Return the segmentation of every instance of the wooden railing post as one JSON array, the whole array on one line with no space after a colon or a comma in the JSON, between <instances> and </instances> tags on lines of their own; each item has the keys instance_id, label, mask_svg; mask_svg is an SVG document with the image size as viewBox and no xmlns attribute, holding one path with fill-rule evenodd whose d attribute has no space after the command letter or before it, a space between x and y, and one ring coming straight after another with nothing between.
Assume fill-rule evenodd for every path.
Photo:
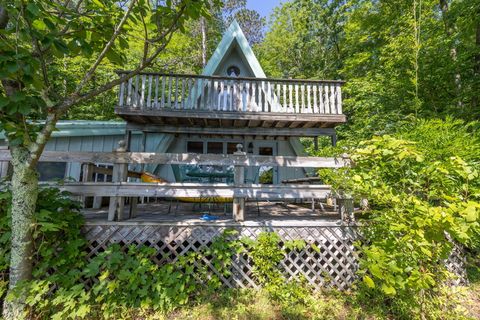
<instances>
[{"instance_id":1,"label":"wooden railing post","mask_svg":"<svg viewBox=\"0 0 480 320\"><path fill-rule=\"evenodd\" d=\"M354 222L354 208L353 199L352 197L348 195L342 194L337 199L339 213L342 221L345 222L350 223Z\"/></svg>"},{"instance_id":2,"label":"wooden railing post","mask_svg":"<svg viewBox=\"0 0 480 320\"><path fill-rule=\"evenodd\" d=\"M89 182L93 181L94 169L93 171L94 164L92 163L85 163L83 164L82 177L82 181L85 182ZM81 201L83 205L84 209L85 207L86 209L88 200L91 197L82 197Z\"/></svg>"},{"instance_id":3,"label":"wooden railing post","mask_svg":"<svg viewBox=\"0 0 480 320\"><path fill-rule=\"evenodd\" d=\"M245 197L233 197L233 219L237 222L244 221L245 209ZM234 168L234 183L235 187L243 185L245 180L245 167L237 165ZM233 155L246 155L246 153L242 151L242 144L237 144L237 151Z\"/></svg>"},{"instance_id":4,"label":"wooden railing post","mask_svg":"<svg viewBox=\"0 0 480 320\"><path fill-rule=\"evenodd\" d=\"M110 198L110 202L109 206L108 219L110 222L115 220L120 221L124 219L125 197L114 196ZM112 178L112 182L126 182L127 178L128 170L128 164L124 163L114 163L113 166ZM119 146L114 152L126 152L126 143L123 139L118 142Z\"/></svg>"},{"instance_id":5,"label":"wooden railing post","mask_svg":"<svg viewBox=\"0 0 480 320\"><path fill-rule=\"evenodd\" d=\"M0 179L8 176L9 161L0 161ZM0 146L0 150L4 150L6 151L8 150L8 146Z\"/></svg>"}]
</instances>

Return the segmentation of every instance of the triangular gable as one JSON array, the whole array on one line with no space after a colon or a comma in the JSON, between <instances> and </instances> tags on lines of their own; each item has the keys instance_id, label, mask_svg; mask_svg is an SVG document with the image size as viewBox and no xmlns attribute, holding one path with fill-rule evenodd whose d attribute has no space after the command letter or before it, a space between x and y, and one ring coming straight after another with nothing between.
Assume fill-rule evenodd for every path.
<instances>
[{"instance_id":1,"label":"triangular gable","mask_svg":"<svg viewBox=\"0 0 480 320\"><path fill-rule=\"evenodd\" d=\"M262 68L248 42L244 34L236 20L234 20L230 25L224 34L219 44L203 70L202 75L210 76L215 74L215 72L223 61L231 51L233 47L237 46L239 53L241 54L256 78L267 78Z\"/></svg>"}]
</instances>

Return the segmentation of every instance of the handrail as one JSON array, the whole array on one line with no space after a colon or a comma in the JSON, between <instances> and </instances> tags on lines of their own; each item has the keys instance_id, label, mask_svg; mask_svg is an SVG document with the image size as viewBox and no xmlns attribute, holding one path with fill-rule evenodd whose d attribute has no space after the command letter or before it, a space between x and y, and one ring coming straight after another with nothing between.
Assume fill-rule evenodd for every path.
<instances>
[{"instance_id":1,"label":"handrail","mask_svg":"<svg viewBox=\"0 0 480 320\"><path fill-rule=\"evenodd\" d=\"M245 77L232 77L213 75L207 75L185 74L174 73L162 72L144 71L137 74L140 75L156 75L160 76L183 77L196 78L213 79L217 79L234 80L257 81L264 81L285 82L289 83L294 82L327 83L333 83L344 84L347 82L344 80L336 80L314 79L301 79L296 78L292 79L276 78L267 78ZM123 75L132 72L131 70L115 70L116 74Z\"/></svg>"},{"instance_id":2,"label":"handrail","mask_svg":"<svg viewBox=\"0 0 480 320\"><path fill-rule=\"evenodd\" d=\"M92 163L144 164L183 164L233 166L272 166L287 167L339 168L348 165L349 160L347 158L317 157L279 156L261 156L257 155L213 154L173 153L126 152L75 152L53 151L44 151L39 161L69 162ZM0 161L11 161L10 151L6 150L0 150Z\"/></svg>"}]
</instances>

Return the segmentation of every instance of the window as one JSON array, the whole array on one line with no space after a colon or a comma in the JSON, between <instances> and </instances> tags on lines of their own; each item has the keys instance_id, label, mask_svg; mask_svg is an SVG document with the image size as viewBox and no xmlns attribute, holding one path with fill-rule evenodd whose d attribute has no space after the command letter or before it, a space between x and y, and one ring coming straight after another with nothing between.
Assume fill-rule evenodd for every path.
<instances>
[{"instance_id":1,"label":"window","mask_svg":"<svg viewBox=\"0 0 480 320\"><path fill-rule=\"evenodd\" d=\"M227 145L227 154L232 154L237 151L237 145L241 142L228 142Z\"/></svg>"},{"instance_id":2,"label":"window","mask_svg":"<svg viewBox=\"0 0 480 320\"><path fill-rule=\"evenodd\" d=\"M196 153L200 154L204 153L203 150L203 142L201 141L188 141L187 144L187 153Z\"/></svg>"},{"instance_id":3,"label":"window","mask_svg":"<svg viewBox=\"0 0 480 320\"><path fill-rule=\"evenodd\" d=\"M212 154L223 154L223 142L208 142L207 145L207 153Z\"/></svg>"},{"instance_id":4,"label":"window","mask_svg":"<svg viewBox=\"0 0 480 320\"><path fill-rule=\"evenodd\" d=\"M261 166L259 170L259 183L264 184L273 184L273 172L274 168L270 166ZM273 154L273 148L271 147L259 147L259 155L268 156L272 156Z\"/></svg>"},{"instance_id":5,"label":"window","mask_svg":"<svg viewBox=\"0 0 480 320\"><path fill-rule=\"evenodd\" d=\"M232 77L238 77L240 74L240 68L234 65L232 65L228 67L227 72L227 76Z\"/></svg>"},{"instance_id":6,"label":"window","mask_svg":"<svg viewBox=\"0 0 480 320\"><path fill-rule=\"evenodd\" d=\"M64 179L66 170L66 163L64 162L39 162L37 165L37 169L39 173L39 180L42 181L50 181L60 179Z\"/></svg>"}]
</instances>

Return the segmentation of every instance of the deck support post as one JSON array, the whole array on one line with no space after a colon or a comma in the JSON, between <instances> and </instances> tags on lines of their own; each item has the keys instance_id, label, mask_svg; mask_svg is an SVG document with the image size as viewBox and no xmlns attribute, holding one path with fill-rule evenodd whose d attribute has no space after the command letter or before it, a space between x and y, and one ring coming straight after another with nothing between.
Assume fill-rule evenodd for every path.
<instances>
[{"instance_id":1,"label":"deck support post","mask_svg":"<svg viewBox=\"0 0 480 320\"><path fill-rule=\"evenodd\" d=\"M335 131L331 136L331 140L332 146L334 146L335 147L337 143L337 137Z\"/></svg>"},{"instance_id":2,"label":"deck support post","mask_svg":"<svg viewBox=\"0 0 480 320\"><path fill-rule=\"evenodd\" d=\"M0 161L0 179L8 176L9 172L9 161ZM8 150L8 146L0 146L0 150Z\"/></svg>"},{"instance_id":3,"label":"deck support post","mask_svg":"<svg viewBox=\"0 0 480 320\"><path fill-rule=\"evenodd\" d=\"M233 197L233 217L234 221L239 222L244 221L245 209L245 197ZM237 187L243 185L245 180L245 166L234 166L234 185ZM238 143L237 147L237 151L233 154L238 155L246 155L246 153L242 151L242 145Z\"/></svg>"},{"instance_id":4,"label":"deck support post","mask_svg":"<svg viewBox=\"0 0 480 320\"><path fill-rule=\"evenodd\" d=\"M110 202L109 206L108 219L110 222L115 220L120 221L124 219L124 215L125 197L114 196L110 198ZM112 180L114 182L126 182L127 178L128 170L128 164L120 163L114 163L113 167ZM126 152L126 144L124 140L119 140L119 147L114 152Z\"/></svg>"},{"instance_id":5,"label":"deck support post","mask_svg":"<svg viewBox=\"0 0 480 320\"><path fill-rule=\"evenodd\" d=\"M94 169L94 164L92 163L85 163L83 164L82 177L82 181L85 182L91 182L93 181ZM87 206L87 200L89 197L84 196L80 198L84 208L88 207Z\"/></svg>"},{"instance_id":6,"label":"deck support post","mask_svg":"<svg viewBox=\"0 0 480 320\"><path fill-rule=\"evenodd\" d=\"M353 223L354 221L354 211L353 198L349 196L342 196L337 199L338 203L339 212L341 217L342 222Z\"/></svg>"}]
</instances>

